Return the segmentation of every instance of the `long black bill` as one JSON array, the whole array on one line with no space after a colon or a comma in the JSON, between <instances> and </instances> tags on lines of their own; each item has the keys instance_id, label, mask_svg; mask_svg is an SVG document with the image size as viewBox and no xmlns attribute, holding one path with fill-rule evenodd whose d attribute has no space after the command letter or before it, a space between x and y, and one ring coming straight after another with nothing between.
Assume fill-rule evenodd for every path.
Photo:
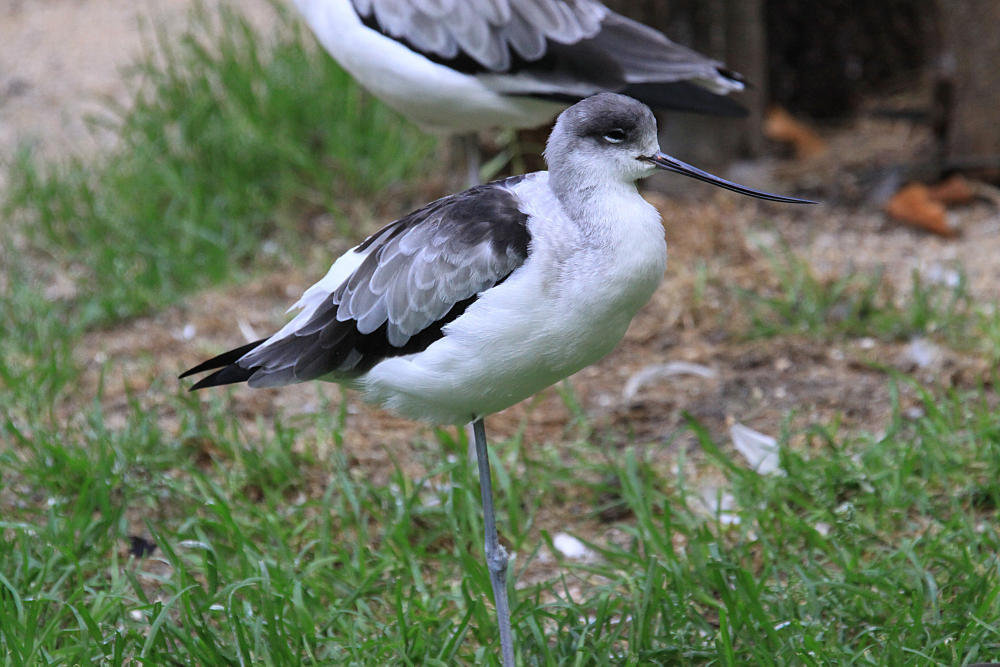
<instances>
[{"instance_id":1,"label":"long black bill","mask_svg":"<svg viewBox=\"0 0 1000 667\"><path fill-rule=\"evenodd\" d=\"M659 168L681 174L725 189L745 195L765 200L788 203L815 204L819 202L803 199L783 196L752 189L718 177L661 152L657 152L656 155L639 158L653 164Z\"/></svg>"}]
</instances>

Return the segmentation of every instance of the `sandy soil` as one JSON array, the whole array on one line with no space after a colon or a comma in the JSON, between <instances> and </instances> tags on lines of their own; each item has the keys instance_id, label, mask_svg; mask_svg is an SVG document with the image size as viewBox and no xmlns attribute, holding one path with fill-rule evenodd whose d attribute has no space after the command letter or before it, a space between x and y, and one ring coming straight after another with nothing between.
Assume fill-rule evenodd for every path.
<instances>
[{"instance_id":1,"label":"sandy soil","mask_svg":"<svg viewBox=\"0 0 1000 667\"><path fill-rule=\"evenodd\" d=\"M192 0L0 0L0 157L10 155L19 145L27 144L42 155L50 157L70 154L87 154L113 141L113 134L94 125L91 120L107 116L107 99L122 103L129 99L129 91L121 70L133 61L147 45L151 26L163 25L168 33L182 25ZM241 0L239 4L249 15L262 22L267 20L270 10L265 0Z\"/></svg>"}]
</instances>

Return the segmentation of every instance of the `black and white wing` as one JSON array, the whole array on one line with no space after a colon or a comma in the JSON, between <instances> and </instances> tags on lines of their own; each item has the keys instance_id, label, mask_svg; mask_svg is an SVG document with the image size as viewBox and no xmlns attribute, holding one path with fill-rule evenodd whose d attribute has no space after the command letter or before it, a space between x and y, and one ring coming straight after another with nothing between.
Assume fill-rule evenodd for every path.
<instances>
[{"instance_id":1,"label":"black and white wing","mask_svg":"<svg viewBox=\"0 0 1000 667\"><path fill-rule=\"evenodd\" d=\"M350 0L359 17L368 26L434 61L464 73L480 75L503 74L520 76L503 78L501 92L571 102L599 92L618 92L631 95L655 107L733 115L745 114L741 106L723 95L743 88L742 77L726 69L719 62L669 40L661 32L620 15L594 0Z\"/></svg>"},{"instance_id":2,"label":"black and white wing","mask_svg":"<svg viewBox=\"0 0 1000 667\"><path fill-rule=\"evenodd\" d=\"M444 335L443 327L461 315L480 293L505 280L527 258L530 239L526 214L519 210L518 201L509 188L519 180L519 176L442 198L388 225L353 250L362 261L344 280L311 297L306 309L286 328L268 339L252 343L215 357L185 372L181 377L219 368L194 385L192 389L246 381L254 387L276 386L325 377L348 379L363 374L383 359L419 352ZM323 285L323 280L305 295Z\"/></svg>"},{"instance_id":3,"label":"black and white wing","mask_svg":"<svg viewBox=\"0 0 1000 667\"><path fill-rule=\"evenodd\" d=\"M570 44L592 37L600 31L602 21L610 11L600 3L593 0L351 0L357 14L367 25L433 59L468 71L507 72L519 61L532 62L544 58L548 41Z\"/></svg>"}]
</instances>

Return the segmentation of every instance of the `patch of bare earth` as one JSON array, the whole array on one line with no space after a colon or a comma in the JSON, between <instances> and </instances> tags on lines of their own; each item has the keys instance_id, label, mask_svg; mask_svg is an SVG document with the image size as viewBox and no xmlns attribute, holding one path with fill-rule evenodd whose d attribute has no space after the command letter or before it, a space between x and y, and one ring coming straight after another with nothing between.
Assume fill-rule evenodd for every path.
<instances>
[{"instance_id":1,"label":"patch of bare earth","mask_svg":"<svg viewBox=\"0 0 1000 667\"><path fill-rule=\"evenodd\" d=\"M108 118L109 103L126 104L130 98L129 82L121 70L132 64L149 45L156 25L168 36L184 28L192 0L0 0L0 157L10 156L20 145L29 145L35 153L48 158L91 154L114 144L114 131L97 121ZM241 0L238 7L261 26L273 15L266 0ZM208 9L220 2L204 2Z\"/></svg>"}]
</instances>

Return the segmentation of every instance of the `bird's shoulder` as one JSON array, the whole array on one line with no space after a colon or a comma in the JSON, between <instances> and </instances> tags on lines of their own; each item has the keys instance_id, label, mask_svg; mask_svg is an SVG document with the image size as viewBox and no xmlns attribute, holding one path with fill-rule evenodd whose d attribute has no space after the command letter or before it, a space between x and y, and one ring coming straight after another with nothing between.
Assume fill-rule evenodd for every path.
<instances>
[{"instance_id":1,"label":"bird's shoulder","mask_svg":"<svg viewBox=\"0 0 1000 667\"><path fill-rule=\"evenodd\" d=\"M518 255L526 255L530 234L527 227L527 214L518 192L520 184L532 176L518 175L476 186L461 192L447 195L425 205L383 227L365 239L353 251L381 258L390 247L398 248L408 254L415 254L418 244L426 253L437 254L450 250L455 252L488 242L495 251Z\"/></svg>"}]
</instances>

